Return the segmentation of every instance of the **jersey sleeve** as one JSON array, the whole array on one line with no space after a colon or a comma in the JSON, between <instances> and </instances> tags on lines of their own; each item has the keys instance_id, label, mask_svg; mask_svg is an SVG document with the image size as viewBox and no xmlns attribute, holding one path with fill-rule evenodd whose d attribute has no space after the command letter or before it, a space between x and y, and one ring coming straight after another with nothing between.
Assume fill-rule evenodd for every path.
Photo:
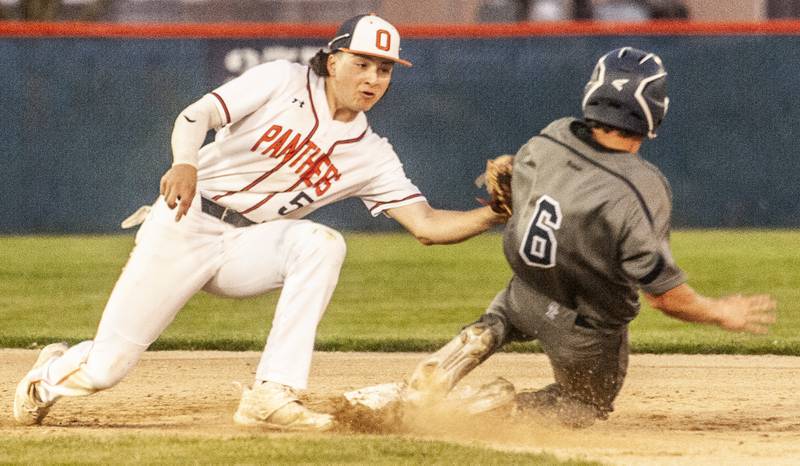
<instances>
[{"instance_id":1,"label":"jersey sleeve","mask_svg":"<svg viewBox=\"0 0 800 466\"><path fill-rule=\"evenodd\" d=\"M284 60L278 60L253 67L240 76L229 81L209 93L213 98L223 121L223 126L234 123L257 110L281 91L291 79L293 65L289 62Z\"/></svg>"},{"instance_id":2,"label":"jersey sleeve","mask_svg":"<svg viewBox=\"0 0 800 466\"><path fill-rule=\"evenodd\" d=\"M381 137L371 150L380 156L375 158L383 161L379 164L384 169L370 180L357 194L362 200L372 216L374 217L387 210L419 202L426 202L426 199L417 187L408 179L398 158L390 144Z\"/></svg>"},{"instance_id":3,"label":"jersey sleeve","mask_svg":"<svg viewBox=\"0 0 800 466\"><path fill-rule=\"evenodd\" d=\"M659 295L685 282L686 278L685 274L674 261L669 243L669 231L658 233L659 228L653 225L640 207L631 203L627 206L620 206L616 208L627 208L626 223L623 228L620 246L620 257L622 269L627 277L648 294Z\"/></svg>"}]
</instances>

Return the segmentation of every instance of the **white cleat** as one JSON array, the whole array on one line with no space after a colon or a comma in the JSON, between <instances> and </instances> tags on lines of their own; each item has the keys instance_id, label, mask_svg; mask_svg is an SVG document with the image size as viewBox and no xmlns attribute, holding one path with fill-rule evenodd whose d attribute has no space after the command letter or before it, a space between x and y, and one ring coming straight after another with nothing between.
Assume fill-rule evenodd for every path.
<instances>
[{"instance_id":1,"label":"white cleat","mask_svg":"<svg viewBox=\"0 0 800 466\"><path fill-rule=\"evenodd\" d=\"M334 426L333 416L329 414L319 413L310 410L301 404L294 392L290 387L274 382L257 383L253 388L244 387L241 401L234 417L235 423L250 426L261 425L272 429L288 431L326 431Z\"/></svg>"},{"instance_id":2,"label":"white cleat","mask_svg":"<svg viewBox=\"0 0 800 466\"><path fill-rule=\"evenodd\" d=\"M67 350L69 346L65 343L61 342L48 345L43 348L32 368L20 382L16 389L13 408L13 414L16 421L24 425L36 425L40 424L49 411L50 407L55 402L45 403L38 399L36 391L36 384L39 382L38 375L35 370L50 360L63 355Z\"/></svg>"},{"instance_id":3,"label":"white cleat","mask_svg":"<svg viewBox=\"0 0 800 466\"><path fill-rule=\"evenodd\" d=\"M437 403L443 400L454 386L465 376L496 350L498 337L492 330L490 326L480 322L469 326L443 347L431 356L419 363L409 379L407 387L403 395L404 400L416 406L423 406Z\"/></svg>"}]
</instances>

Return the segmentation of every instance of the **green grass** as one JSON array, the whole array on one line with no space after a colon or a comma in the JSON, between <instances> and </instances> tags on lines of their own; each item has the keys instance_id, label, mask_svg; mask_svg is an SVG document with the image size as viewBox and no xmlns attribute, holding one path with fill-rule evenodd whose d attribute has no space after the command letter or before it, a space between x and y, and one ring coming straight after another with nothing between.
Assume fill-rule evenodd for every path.
<instances>
[{"instance_id":1,"label":"green grass","mask_svg":"<svg viewBox=\"0 0 800 466\"><path fill-rule=\"evenodd\" d=\"M261 464L335 464L406 465L429 464L499 465L505 464L548 465L592 465L600 463L576 461L561 462L551 455L501 452L478 446L463 446L441 442L412 440L390 437L379 438L364 436L342 438L332 437L310 438L306 436L255 436L220 438L138 435L128 435L108 437L85 435L59 435L56 440L53 436L34 438L18 438L3 436L3 447L0 451L0 464Z\"/></svg>"},{"instance_id":2,"label":"green grass","mask_svg":"<svg viewBox=\"0 0 800 466\"><path fill-rule=\"evenodd\" d=\"M499 289L505 286L510 274L502 254L499 235L485 235L456 246L423 247L406 234L347 234L348 254L336 293L318 331L317 348L322 350L429 351L451 338L463 325L477 318ZM779 322L768 336L755 336L727 333L713 327L684 324L645 307L632 325L631 340L634 352L735 353L764 353L800 355L800 245L800 231L679 231L673 234L673 250L694 288L712 297L732 293L768 292L779 300ZM132 236L112 236L0 237L0 347L31 347L62 339L72 343L92 337L106 300L132 246ZM268 332L277 293L245 300L222 299L202 293L194 297L153 347L157 349L198 349L261 350ZM512 351L536 351L536 344L512 345Z\"/></svg>"}]
</instances>

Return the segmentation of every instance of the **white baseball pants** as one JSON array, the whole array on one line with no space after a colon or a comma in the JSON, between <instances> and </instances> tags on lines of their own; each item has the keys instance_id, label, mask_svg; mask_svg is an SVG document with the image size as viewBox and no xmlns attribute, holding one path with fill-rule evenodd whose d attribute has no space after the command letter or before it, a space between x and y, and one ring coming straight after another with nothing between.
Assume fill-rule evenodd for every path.
<instances>
[{"instance_id":1,"label":"white baseball pants","mask_svg":"<svg viewBox=\"0 0 800 466\"><path fill-rule=\"evenodd\" d=\"M169 209L160 197L136 236L136 245L111 294L103 314L94 340L83 342L71 348L61 357L40 367L39 395L46 401L60 397L85 395L114 386L132 369L148 346L154 342L190 298L201 289L217 295L232 297L250 297L282 287L269 336L256 373L256 379L273 381L301 389L306 388L317 327L335 288L346 250L342 236L330 228L305 220L277 220L247 227L237 228L201 211L199 195L194 200L189 213L179 222L174 222L175 211Z\"/></svg>"}]
</instances>

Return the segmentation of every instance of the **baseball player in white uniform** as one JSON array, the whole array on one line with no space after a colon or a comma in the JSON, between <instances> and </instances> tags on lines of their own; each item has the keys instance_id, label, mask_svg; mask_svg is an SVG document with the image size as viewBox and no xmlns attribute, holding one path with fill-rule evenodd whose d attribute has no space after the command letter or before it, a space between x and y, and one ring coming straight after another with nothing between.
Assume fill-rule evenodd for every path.
<instances>
[{"instance_id":1,"label":"baseball player in white uniform","mask_svg":"<svg viewBox=\"0 0 800 466\"><path fill-rule=\"evenodd\" d=\"M391 145L370 129L365 114L387 91L395 64L412 65L399 57L400 37L394 26L375 15L361 15L344 22L331 42L313 58L309 67L280 60L262 64L214 90L182 111L176 119L171 141L174 163L161 179L161 194L136 235L136 245L108 301L94 339L69 347L62 343L48 345L15 391L14 416L20 424L40 424L50 407L61 396L81 396L112 387L126 375L194 293L203 290L226 297L247 297L282 288L271 328L252 388L246 386L234 422L297 430L325 430L332 426L332 416L312 411L300 404L295 391L307 386L316 329L333 292L345 254L345 244L339 232L302 218L320 207L348 197L359 197L373 216L383 213L393 218L425 245L463 241L506 219L487 206L469 211L434 210L406 175ZM207 130L217 129L215 141L201 148Z\"/></svg>"}]
</instances>

